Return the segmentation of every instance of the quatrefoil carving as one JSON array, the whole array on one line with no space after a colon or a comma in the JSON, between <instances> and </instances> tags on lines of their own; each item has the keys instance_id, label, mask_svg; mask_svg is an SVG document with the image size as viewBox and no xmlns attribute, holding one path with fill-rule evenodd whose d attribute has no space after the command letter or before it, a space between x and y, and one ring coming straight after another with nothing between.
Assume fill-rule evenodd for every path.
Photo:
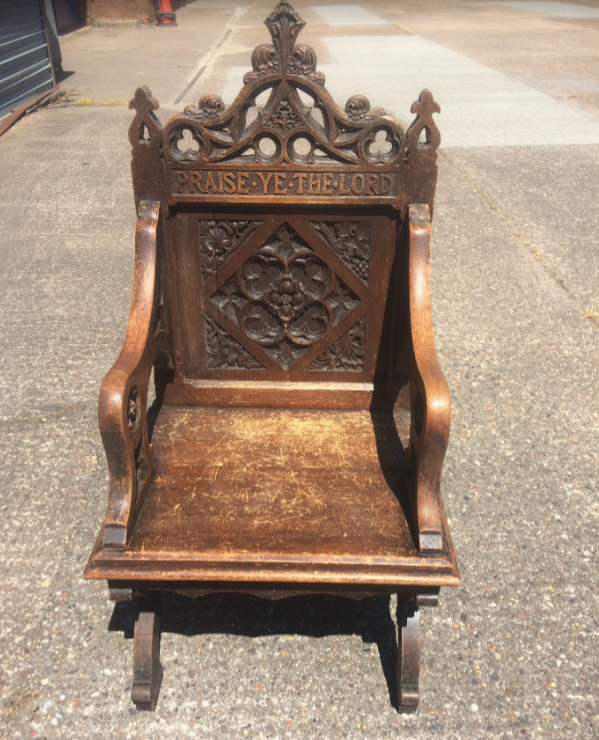
<instances>
[{"instance_id":1,"label":"quatrefoil carving","mask_svg":"<svg viewBox=\"0 0 599 740\"><path fill-rule=\"evenodd\" d=\"M243 267L238 278L240 287L248 300L240 311L239 323L250 338L262 345L276 344L286 337L295 344L308 346L325 333L333 321L332 310L323 300L332 286L332 275L327 265L308 248L303 248L291 235L288 230L283 229L272 242L272 248L256 255Z\"/></svg>"}]
</instances>

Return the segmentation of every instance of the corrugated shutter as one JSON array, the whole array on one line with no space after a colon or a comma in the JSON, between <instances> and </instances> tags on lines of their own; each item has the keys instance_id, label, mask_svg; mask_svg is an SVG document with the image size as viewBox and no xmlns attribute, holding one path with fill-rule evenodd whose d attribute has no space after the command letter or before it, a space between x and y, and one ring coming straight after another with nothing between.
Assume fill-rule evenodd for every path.
<instances>
[{"instance_id":1,"label":"corrugated shutter","mask_svg":"<svg viewBox=\"0 0 599 740\"><path fill-rule=\"evenodd\" d=\"M39 0L19 0L15 2L0 0L0 120L6 117L10 112L29 99L53 88L53 78L41 8Z\"/></svg>"}]
</instances>

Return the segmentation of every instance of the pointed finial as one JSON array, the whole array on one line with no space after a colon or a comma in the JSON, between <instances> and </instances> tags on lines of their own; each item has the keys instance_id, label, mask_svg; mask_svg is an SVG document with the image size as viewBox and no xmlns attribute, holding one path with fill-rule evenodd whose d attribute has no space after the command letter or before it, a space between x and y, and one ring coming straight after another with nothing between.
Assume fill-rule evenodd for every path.
<instances>
[{"instance_id":1,"label":"pointed finial","mask_svg":"<svg viewBox=\"0 0 599 740\"><path fill-rule=\"evenodd\" d=\"M435 101L432 94L429 90L425 89L420 93L419 98L411 107L411 111L417 115L407 132L407 144L408 152L420 151L425 156L437 159L437 150L441 141L440 133L433 119L433 113L441 113L440 105ZM424 130L425 138L424 142L420 141L421 135Z\"/></svg>"}]
</instances>

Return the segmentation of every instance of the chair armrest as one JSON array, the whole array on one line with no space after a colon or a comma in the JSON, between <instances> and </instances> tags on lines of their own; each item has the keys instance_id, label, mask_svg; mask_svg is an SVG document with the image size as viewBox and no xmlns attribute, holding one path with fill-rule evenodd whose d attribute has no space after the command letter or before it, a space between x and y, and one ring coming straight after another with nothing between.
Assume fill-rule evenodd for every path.
<instances>
[{"instance_id":1,"label":"chair armrest","mask_svg":"<svg viewBox=\"0 0 599 740\"><path fill-rule=\"evenodd\" d=\"M451 412L449 389L438 362L434 345L430 288L430 241L431 227L429 206L425 204L409 205L409 290L411 341L410 379L412 416L408 454L408 476L416 518L419 552L424 555L437 555L443 550L443 509L440 494L441 472L449 437Z\"/></svg>"},{"instance_id":2,"label":"chair armrest","mask_svg":"<svg viewBox=\"0 0 599 740\"><path fill-rule=\"evenodd\" d=\"M154 465L151 447L149 443L146 413L149 380L155 355L155 337L158 309L159 281L157 237L160 202L140 200L135 235L135 266L132 305L124 344L117 360L104 378L99 397L99 425L107 457L109 476L109 499L104 528L103 543L104 547L125 548L154 473Z\"/></svg>"}]
</instances>

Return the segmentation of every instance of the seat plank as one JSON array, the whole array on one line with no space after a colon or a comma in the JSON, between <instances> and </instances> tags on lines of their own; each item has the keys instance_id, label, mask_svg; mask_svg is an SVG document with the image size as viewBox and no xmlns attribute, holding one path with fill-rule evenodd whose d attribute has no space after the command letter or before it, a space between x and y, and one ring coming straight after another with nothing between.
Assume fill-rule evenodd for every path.
<instances>
[{"instance_id":1,"label":"seat plank","mask_svg":"<svg viewBox=\"0 0 599 740\"><path fill-rule=\"evenodd\" d=\"M405 514L404 453L392 414L350 411L196 408L162 409L152 441L156 464L156 477L143 508L129 546L129 552L225 552L371 556L415 556L416 552ZM397 415L402 436L409 432L407 420Z\"/></svg>"}]
</instances>

